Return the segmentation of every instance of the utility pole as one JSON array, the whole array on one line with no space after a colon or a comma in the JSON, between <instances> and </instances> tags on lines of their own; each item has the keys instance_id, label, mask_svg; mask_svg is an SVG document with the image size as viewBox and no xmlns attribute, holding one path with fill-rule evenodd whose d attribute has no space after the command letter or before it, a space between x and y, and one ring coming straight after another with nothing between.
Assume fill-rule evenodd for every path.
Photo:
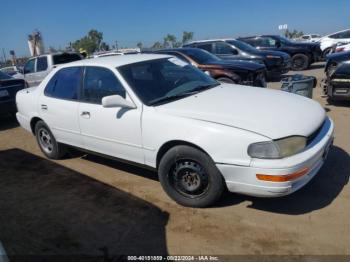
<instances>
[{"instance_id":1,"label":"utility pole","mask_svg":"<svg viewBox=\"0 0 350 262\"><path fill-rule=\"evenodd\" d=\"M7 58L6 57L5 50L3 47L2 49L4 61L5 65L6 64Z\"/></svg>"}]
</instances>

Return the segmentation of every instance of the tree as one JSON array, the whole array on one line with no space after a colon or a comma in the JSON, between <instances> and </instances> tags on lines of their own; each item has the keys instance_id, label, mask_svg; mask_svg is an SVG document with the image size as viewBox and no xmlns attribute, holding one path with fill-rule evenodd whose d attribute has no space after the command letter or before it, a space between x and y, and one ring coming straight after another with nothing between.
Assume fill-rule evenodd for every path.
<instances>
[{"instance_id":1,"label":"tree","mask_svg":"<svg viewBox=\"0 0 350 262\"><path fill-rule=\"evenodd\" d=\"M176 43L176 36L169 34L168 33L166 37L164 37L164 46L165 48L170 47L174 47L174 46Z\"/></svg>"},{"instance_id":2,"label":"tree","mask_svg":"<svg viewBox=\"0 0 350 262\"><path fill-rule=\"evenodd\" d=\"M302 36L303 35L304 35L303 31L298 31L296 30L290 31L287 29L284 34L285 36L286 37L291 39L296 38L298 38Z\"/></svg>"},{"instance_id":3,"label":"tree","mask_svg":"<svg viewBox=\"0 0 350 262\"><path fill-rule=\"evenodd\" d=\"M100 46L100 50L103 51L109 51L110 49L109 45L104 42L102 42Z\"/></svg>"},{"instance_id":4,"label":"tree","mask_svg":"<svg viewBox=\"0 0 350 262\"><path fill-rule=\"evenodd\" d=\"M154 49L159 49L163 48L163 45L158 41L156 42L152 45L153 50Z\"/></svg>"},{"instance_id":5,"label":"tree","mask_svg":"<svg viewBox=\"0 0 350 262\"><path fill-rule=\"evenodd\" d=\"M182 37L182 44L185 44L193 39L193 37L194 33L192 32L190 32L184 31Z\"/></svg>"},{"instance_id":6,"label":"tree","mask_svg":"<svg viewBox=\"0 0 350 262\"><path fill-rule=\"evenodd\" d=\"M137 47L141 50L143 47L143 43L141 41L137 43Z\"/></svg>"},{"instance_id":7,"label":"tree","mask_svg":"<svg viewBox=\"0 0 350 262\"><path fill-rule=\"evenodd\" d=\"M79 52L81 51L79 50L85 50L88 54L92 54L94 52L98 50L100 50L102 41L103 39L103 33L93 29L88 32L88 35L87 35L80 39L72 43L72 45L73 49ZM104 47L108 47L106 43L104 43Z\"/></svg>"}]
</instances>

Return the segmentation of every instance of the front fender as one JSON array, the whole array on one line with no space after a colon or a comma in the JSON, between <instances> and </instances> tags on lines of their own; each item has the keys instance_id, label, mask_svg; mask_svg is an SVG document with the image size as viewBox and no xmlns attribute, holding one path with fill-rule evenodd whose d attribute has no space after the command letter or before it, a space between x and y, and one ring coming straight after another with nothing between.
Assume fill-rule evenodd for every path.
<instances>
[{"instance_id":1,"label":"front fender","mask_svg":"<svg viewBox=\"0 0 350 262\"><path fill-rule=\"evenodd\" d=\"M250 166L251 158L247 153L248 146L252 143L269 140L269 138L253 132L217 123L193 119L156 112L153 108L145 108L142 118L142 136L145 155L145 164L154 167L157 165L157 154L162 146L170 141L181 141L195 145L203 150L212 158L215 163L221 163L238 165L243 166Z\"/></svg>"}]
</instances>

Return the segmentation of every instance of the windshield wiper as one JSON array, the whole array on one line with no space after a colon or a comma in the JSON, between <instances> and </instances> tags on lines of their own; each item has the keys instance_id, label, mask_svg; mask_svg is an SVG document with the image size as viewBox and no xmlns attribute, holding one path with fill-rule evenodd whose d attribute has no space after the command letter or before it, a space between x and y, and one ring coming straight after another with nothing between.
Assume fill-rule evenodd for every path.
<instances>
[{"instance_id":1,"label":"windshield wiper","mask_svg":"<svg viewBox=\"0 0 350 262\"><path fill-rule=\"evenodd\" d=\"M163 103L168 102L181 98L191 95L193 93L189 93L185 92L187 93L182 93L174 95L166 96L156 99L150 101L149 104L150 106L155 105Z\"/></svg>"},{"instance_id":2,"label":"windshield wiper","mask_svg":"<svg viewBox=\"0 0 350 262\"><path fill-rule=\"evenodd\" d=\"M195 88L188 91L184 92L174 95L166 96L156 99L153 100L149 102L149 105L156 105L162 103L168 102L181 98L195 94L196 94L207 89L209 89L217 86L221 84L219 83L213 83L215 84L200 85Z\"/></svg>"}]
</instances>

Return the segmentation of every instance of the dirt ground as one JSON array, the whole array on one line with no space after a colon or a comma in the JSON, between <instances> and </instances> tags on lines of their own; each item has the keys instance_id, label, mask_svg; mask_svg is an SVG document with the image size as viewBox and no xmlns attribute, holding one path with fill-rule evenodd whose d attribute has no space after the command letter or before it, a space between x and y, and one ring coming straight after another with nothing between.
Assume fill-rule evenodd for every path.
<instances>
[{"instance_id":1,"label":"dirt ground","mask_svg":"<svg viewBox=\"0 0 350 262\"><path fill-rule=\"evenodd\" d=\"M9 255L26 255L31 254L52 255L59 254L63 255L78 254L108 256L121 254L206 255L350 255L350 189L348 185L350 173L350 132L350 103L329 104L321 96L321 90L318 86L314 91L314 98L322 104L335 123L336 129L336 139L328 160L317 176L304 188L289 196L276 199L262 199L227 193L215 207L204 209L183 208L168 198L161 188L155 173L95 156L74 152L66 160L54 161L45 159L38 147L34 137L19 127L12 118L0 118L0 241ZM320 80L323 75L322 64L317 64L303 74L314 75ZM280 88L280 82L269 83L269 88Z\"/></svg>"}]
</instances>

